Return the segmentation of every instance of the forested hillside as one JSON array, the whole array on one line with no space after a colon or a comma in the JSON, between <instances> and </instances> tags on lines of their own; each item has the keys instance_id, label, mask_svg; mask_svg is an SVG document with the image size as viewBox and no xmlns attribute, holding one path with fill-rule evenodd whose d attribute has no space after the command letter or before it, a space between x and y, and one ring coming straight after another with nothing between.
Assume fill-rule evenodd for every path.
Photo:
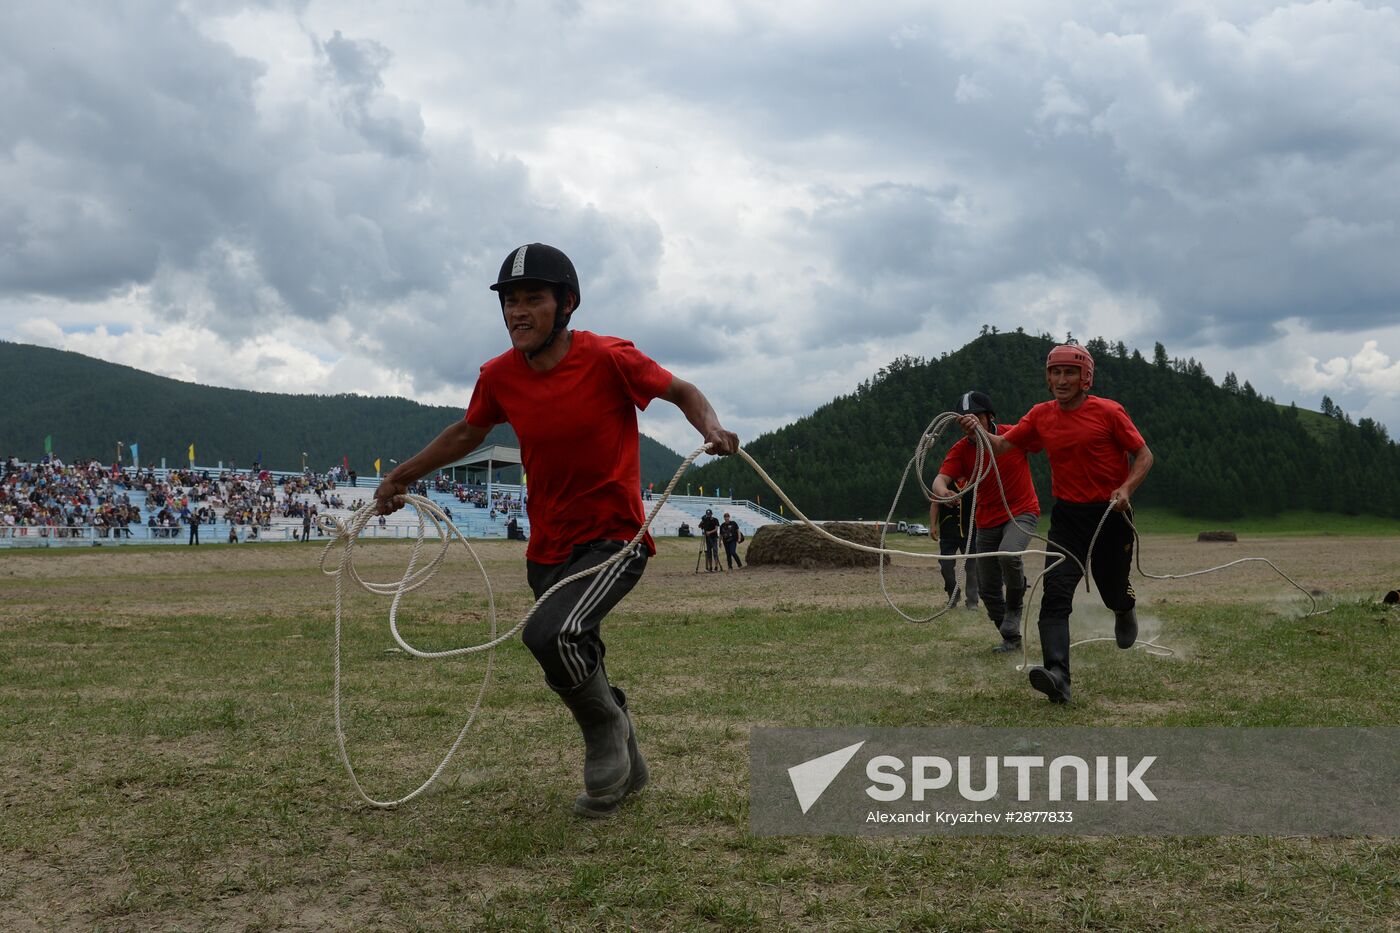
<instances>
[{"instance_id":1,"label":"forested hillside","mask_svg":"<svg viewBox=\"0 0 1400 933\"><path fill-rule=\"evenodd\" d=\"M1357 423L1327 401L1325 415L1275 404L1229 373L1218 386L1195 360L1169 359L1160 343L1150 360L1122 345L1095 340L1087 343L1096 360L1095 394L1120 401L1132 416L1156 456L1155 466L1134 502L1173 508L1192 516L1223 518L1271 515L1283 510L1303 509L1400 517L1400 449L1381 426L1366 418ZM807 514L827 518L883 518L920 434L938 413L952 409L961 393L974 388L992 394L1001 421L1012 423L1032 405L1049 398L1043 378L1045 356L1056 341L1045 335L986 333L962 349L935 360L902 357L856 389L787 427L744 443L746 448ZM777 499L740 460L716 460L699 469L691 482L736 489L736 495L776 507ZM903 516L926 514L927 508L912 477L896 514ZM1051 503L1044 455L1031 457L1043 507ZM939 462L928 463L929 482ZM955 437L949 432L939 457Z\"/></svg>"},{"instance_id":2,"label":"forested hillside","mask_svg":"<svg viewBox=\"0 0 1400 933\"><path fill-rule=\"evenodd\" d=\"M385 473L391 468L389 459L402 460L416 452L453 420L461 418L465 407L436 407L391 397L291 395L216 388L178 381L70 352L0 341L0 370L7 374L0 426L0 455L33 459L42 454L45 436L52 436L54 452L66 460L93 457L109 462L116 456L116 444L138 442L142 463L184 464L191 442L200 466L233 461L247 468L261 452L263 464L274 469L299 470L305 450L308 464L320 471L342 462L344 456L360 475L373 476L373 461L380 457ZM671 478L683 458L644 435L640 446L643 482L663 483ZM494 429L487 441L510 446L517 444L513 431L504 424Z\"/></svg>"}]
</instances>

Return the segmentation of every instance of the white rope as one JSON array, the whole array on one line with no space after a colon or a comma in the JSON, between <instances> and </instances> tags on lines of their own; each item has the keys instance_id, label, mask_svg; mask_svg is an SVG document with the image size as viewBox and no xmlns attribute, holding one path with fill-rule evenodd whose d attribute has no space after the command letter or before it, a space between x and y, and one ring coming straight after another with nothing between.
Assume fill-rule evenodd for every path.
<instances>
[{"instance_id":1,"label":"white rope","mask_svg":"<svg viewBox=\"0 0 1400 933\"><path fill-rule=\"evenodd\" d=\"M362 579L352 560L357 539L376 512L374 503L361 507L344 523L327 515L318 520L322 529L334 534L321 555L321 571L335 578L334 669L334 720L339 754L357 794L369 805L391 809L422 795L443 774L478 715L493 671L494 649L520 632L546 600L565 585L602 572L635 552L683 475L709 445L699 447L683 460L634 537L608 560L560 580L538 598L525 615L509 631L498 635L495 600L484 565L470 544L440 506L425 497L410 494L401 498L418 512L418 531L404 575L397 581L376 583ZM360 784L348 751L343 722L341 669L343 591L346 578L372 593L391 596L389 627L398 647L417 658L436 659L486 652L487 667L468 718L448 750L430 776L412 792L392 800L371 798ZM880 546L874 547L840 538L810 520L745 449L735 452L803 523L828 541L859 551L879 555L880 588L888 604L904 619L919 625L934 620L954 607L965 582L964 561L981 557L1024 557L1037 554L1052 558L1028 586L1023 605L1029 606L1036 587L1047 573L1068 558L1078 563L1088 583L1090 567L1034 531L1027 534L1058 550L1038 549L945 555L884 548L887 531L912 469L928 501L949 502L971 495L969 527L975 527L978 487L990 475L995 478L1005 512L1014 520L990 441L981 426L971 435L976 457L973 475L966 486L951 497L938 497L922 478L926 456L946 427L960 417L954 412L939 414L923 433L903 474L886 520L881 526ZM465 546L485 581L489 610L489 638L479 644L437 651L421 650L409 644L398 631L397 614L404 595L426 584L438 571L455 537ZM954 560L963 571L949 605L925 618L910 617L897 606L888 592L884 575L885 556L900 556L923 560ZM1139 547L1138 571L1155 579L1176 579L1208 573L1250 561L1262 561L1311 598L1310 594L1265 558L1244 558L1216 567L1179 575L1152 575L1142 570L1137 529L1132 528ZM415 573L429 522L441 539L438 555ZM1159 656L1170 656L1173 650L1152 641L1139 641L1137 647ZM336 570L326 570L327 557L337 544L343 548ZM1090 553L1109 512L1105 512L1090 544ZM1071 647L1113 638L1095 637L1073 643ZM1018 671L1029 666L1022 637L1023 662Z\"/></svg>"}]
</instances>

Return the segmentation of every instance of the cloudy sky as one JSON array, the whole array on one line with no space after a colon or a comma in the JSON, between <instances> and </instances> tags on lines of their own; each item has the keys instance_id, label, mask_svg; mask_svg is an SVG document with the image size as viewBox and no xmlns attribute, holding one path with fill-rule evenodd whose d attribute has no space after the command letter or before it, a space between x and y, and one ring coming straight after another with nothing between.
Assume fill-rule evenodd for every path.
<instances>
[{"instance_id":1,"label":"cloudy sky","mask_svg":"<svg viewBox=\"0 0 1400 933\"><path fill-rule=\"evenodd\" d=\"M748 438L804 415L904 352L929 357L963 346L983 325L1095 336L1200 359L1218 380L1230 369L1265 393L1315 409L1326 392L1349 412L1400 427L1400 12L1383 2L1004 0L996 3L554 0L215 2L9 0L0 6L0 338L58 347L205 384L292 392L362 392L465 405L480 362L509 346L490 285L504 256L520 242L548 241L572 255L584 285L576 326L624 336L709 395L727 426ZM684 454L698 442L675 410L660 404L643 416L644 429Z\"/></svg>"}]
</instances>

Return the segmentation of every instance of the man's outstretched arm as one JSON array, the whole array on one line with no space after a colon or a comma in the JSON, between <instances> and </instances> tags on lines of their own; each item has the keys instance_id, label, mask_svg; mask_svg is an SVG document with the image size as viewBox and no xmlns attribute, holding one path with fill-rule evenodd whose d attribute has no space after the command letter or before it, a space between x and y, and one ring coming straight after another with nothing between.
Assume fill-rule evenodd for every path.
<instances>
[{"instance_id":1,"label":"man's outstretched arm","mask_svg":"<svg viewBox=\"0 0 1400 933\"><path fill-rule=\"evenodd\" d=\"M979 431L987 440L994 455L1001 455L1012 449L1013 445L1002 436L985 430L977 419L975 415L969 414L961 416L958 420L961 426L970 431Z\"/></svg>"},{"instance_id":2,"label":"man's outstretched arm","mask_svg":"<svg viewBox=\"0 0 1400 933\"><path fill-rule=\"evenodd\" d=\"M384 477L374 495L377 513L385 516L403 506L402 496L407 493L409 485L436 470L465 456L481 444L490 429L473 425L463 419L448 426L431 442L411 458L398 465Z\"/></svg>"},{"instance_id":3,"label":"man's outstretched arm","mask_svg":"<svg viewBox=\"0 0 1400 933\"><path fill-rule=\"evenodd\" d=\"M1132 465L1128 476L1122 485L1112 495L1112 507L1118 511L1126 511L1131 508L1130 497L1142 483L1153 464L1154 458L1148 446L1145 444L1132 454Z\"/></svg>"},{"instance_id":4,"label":"man's outstretched arm","mask_svg":"<svg viewBox=\"0 0 1400 933\"><path fill-rule=\"evenodd\" d=\"M738 435L723 428L713 408L704 395L695 385L677 377L673 377L672 383L662 398L676 405L711 447L711 453L723 455L732 454L739 449Z\"/></svg>"}]
</instances>

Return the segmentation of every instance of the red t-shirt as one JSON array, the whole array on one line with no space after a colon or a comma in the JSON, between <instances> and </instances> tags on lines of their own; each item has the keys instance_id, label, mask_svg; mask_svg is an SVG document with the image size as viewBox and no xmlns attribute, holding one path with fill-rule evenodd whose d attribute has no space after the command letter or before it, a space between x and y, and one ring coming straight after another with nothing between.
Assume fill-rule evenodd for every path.
<instances>
[{"instance_id":1,"label":"red t-shirt","mask_svg":"<svg viewBox=\"0 0 1400 933\"><path fill-rule=\"evenodd\" d=\"M1106 503L1127 477L1130 469L1127 455L1142 448L1145 442L1121 405L1108 399L1088 395L1078 408L1065 412L1054 399L1038 404L1004 434L1008 441L1028 452L1046 451L1051 465L1053 495L1060 500L1079 503Z\"/></svg>"},{"instance_id":2,"label":"red t-shirt","mask_svg":"<svg viewBox=\"0 0 1400 933\"><path fill-rule=\"evenodd\" d=\"M1018 447L996 457L996 464L1006 496L1004 503L994 474L989 471L977 492L976 525L980 529L998 526L1021 514L1040 515L1040 507L1026 459L1025 451ZM964 437L955 443L945 458L939 472L955 479L973 477L976 466L976 449L968 438ZM1009 429L1006 425L998 424L996 434L1005 435ZM1011 515L1006 514L1007 503L1011 509Z\"/></svg>"},{"instance_id":3,"label":"red t-shirt","mask_svg":"<svg viewBox=\"0 0 1400 933\"><path fill-rule=\"evenodd\" d=\"M528 485L528 512L532 529L526 559L545 564L564 563L574 545L600 539L632 539L645 520L640 493L639 439L636 412L670 389L672 374L635 348L631 341L575 330L568 353L555 367L544 373L530 369L522 353L513 349L483 364L465 418L479 428L509 421L519 439ZM656 550L649 534L643 539L650 555Z\"/></svg>"}]
</instances>

